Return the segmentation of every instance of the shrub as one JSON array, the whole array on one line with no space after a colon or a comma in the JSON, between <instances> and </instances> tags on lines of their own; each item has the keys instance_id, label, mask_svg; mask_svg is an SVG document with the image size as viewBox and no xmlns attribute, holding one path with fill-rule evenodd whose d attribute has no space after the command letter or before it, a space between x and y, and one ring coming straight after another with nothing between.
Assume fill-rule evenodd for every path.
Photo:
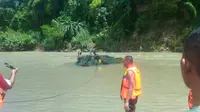
<instances>
[{"instance_id":1,"label":"shrub","mask_svg":"<svg viewBox=\"0 0 200 112\"><path fill-rule=\"evenodd\" d=\"M3 32L1 30L0 35L0 49L4 51L22 51L33 50L35 48L36 44L36 40L34 39L29 35L25 33L21 32L17 32L13 30L9 29L7 31Z\"/></svg>"}]
</instances>

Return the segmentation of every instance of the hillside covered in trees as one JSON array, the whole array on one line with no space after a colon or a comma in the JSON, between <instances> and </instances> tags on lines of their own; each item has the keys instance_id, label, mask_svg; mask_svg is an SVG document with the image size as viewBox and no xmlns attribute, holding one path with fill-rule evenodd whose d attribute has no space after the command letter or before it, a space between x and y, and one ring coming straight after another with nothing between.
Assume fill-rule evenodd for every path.
<instances>
[{"instance_id":1,"label":"hillside covered in trees","mask_svg":"<svg viewBox=\"0 0 200 112\"><path fill-rule=\"evenodd\" d=\"M107 51L136 51L140 50L147 51L164 51L166 50L175 51L182 46L183 40L193 29L199 26L200 20L200 0L0 0L0 51L27 51L34 50L42 46L47 51L71 51L80 48L87 48L91 40L93 40L97 49Z\"/></svg>"}]
</instances>

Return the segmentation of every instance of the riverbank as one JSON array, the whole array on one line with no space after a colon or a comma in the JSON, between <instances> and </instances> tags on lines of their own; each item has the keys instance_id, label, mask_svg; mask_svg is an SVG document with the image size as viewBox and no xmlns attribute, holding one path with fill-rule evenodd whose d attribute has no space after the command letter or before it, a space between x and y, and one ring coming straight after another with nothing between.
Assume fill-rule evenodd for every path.
<instances>
[{"instance_id":1,"label":"riverbank","mask_svg":"<svg viewBox=\"0 0 200 112\"><path fill-rule=\"evenodd\" d=\"M31 0L23 1L17 0L18 5L9 0L7 1L2 1L0 8L2 12L0 27L0 50L7 51L19 51L34 50L38 48L43 51L73 51L79 48L86 49L84 48L89 48L89 44L92 40L96 44L96 48L105 51L125 52L128 51L145 51L149 52L158 51L180 51L184 40L193 29L199 26L198 16L199 6L200 6L198 2L190 1L192 2L185 1L185 2L178 0L169 1L163 0L165 1L155 0L156 1L143 0L143 2L137 2L133 0L128 0L120 2L117 0L106 1L98 0L85 1L79 0L72 1L58 0L55 2L52 0L48 1L38 0L37 1Z\"/></svg>"},{"instance_id":2,"label":"riverbank","mask_svg":"<svg viewBox=\"0 0 200 112\"><path fill-rule=\"evenodd\" d=\"M174 52L97 52L97 54L102 55L107 55L115 57L122 57L122 58L127 55L130 55L134 57L134 58L139 56L140 57L146 59L148 59L150 57L154 57L153 59L160 58L164 59L167 58L165 59L173 58L171 59L175 58L173 57L174 55L176 59L178 57L181 57L182 53ZM23 54L28 56L29 55L36 55L40 56L39 55L43 56L47 55L45 56L60 56L58 55L62 56L75 59L76 61L78 54L78 52L46 52L30 51L23 51L21 52L0 52L1 55L8 55L8 56L12 55L14 56L16 54L22 55ZM87 52L83 52L82 55L88 55L91 53ZM155 58L154 56L156 54L157 54Z\"/></svg>"}]
</instances>

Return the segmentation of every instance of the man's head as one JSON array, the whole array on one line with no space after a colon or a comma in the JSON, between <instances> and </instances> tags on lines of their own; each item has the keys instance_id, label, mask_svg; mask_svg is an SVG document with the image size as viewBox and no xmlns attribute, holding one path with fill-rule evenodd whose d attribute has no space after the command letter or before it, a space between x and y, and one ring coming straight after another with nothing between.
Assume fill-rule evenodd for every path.
<instances>
[{"instance_id":1,"label":"man's head","mask_svg":"<svg viewBox=\"0 0 200 112\"><path fill-rule=\"evenodd\" d=\"M191 88L195 86L195 84L200 83L200 28L197 29L191 33L187 39L185 39L183 55L181 61L181 66L182 76L185 83L187 87Z\"/></svg>"},{"instance_id":2,"label":"man's head","mask_svg":"<svg viewBox=\"0 0 200 112\"><path fill-rule=\"evenodd\" d=\"M128 67L133 65L133 57L131 56L125 56L124 59L124 67L128 68Z\"/></svg>"}]
</instances>

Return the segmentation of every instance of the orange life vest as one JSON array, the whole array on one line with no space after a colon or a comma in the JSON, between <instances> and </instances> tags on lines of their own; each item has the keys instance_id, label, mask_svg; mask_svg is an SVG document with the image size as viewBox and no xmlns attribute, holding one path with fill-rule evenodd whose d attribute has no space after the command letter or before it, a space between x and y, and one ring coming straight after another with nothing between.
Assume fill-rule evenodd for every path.
<instances>
[{"instance_id":1,"label":"orange life vest","mask_svg":"<svg viewBox=\"0 0 200 112\"><path fill-rule=\"evenodd\" d=\"M0 95L0 107L4 106L3 105L3 95Z\"/></svg>"},{"instance_id":2,"label":"orange life vest","mask_svg":"<svg viewBox=\"0 0 200 112\"><path fill-rule=\"evenodd\" d=\"M0 72L0 106L1 108L3 104L3 100L5 96L5 92L9 89L10 89L10 87L7 83L4 78L1 74Z\"/></svg>"},{"instance_id":3,"label":"orange life vest","mask_svg":"<svg viewBox=\"0 0 200 112\"><path fill-rule=\"evenodd\" d=\"M4 106L3 105L3 100L5 96L5 91L4 90L0 88L0 107Z\"/></svg>"},{"instance_id":4,"label":"orange life vest","mask_svg":"<svg viewBox=\"0 0 200 112\"><path fill-rule=\"evenodd\" d=\"M190 90L188 97L188 105L190 109L193 107L193 102L192 104L193 100L192 95L192 90Z\"/></svg>"},{"instance_id":5,"label":"orange life vest","mask_svg":"<svg viewBox=\"0 0 200 112\"><path fill-rule=\"evenodd\" d=\"M142 93L141 88L141 84L140 73L139 69L136 68L138 67L130 67L132 68L128 68L125 72L122 79L121 90L120 95L122 99L126 99L126 98L128 94L129 86L128 81L126 77L127 76L127 72L130 70L132 70L134 74L134 78L133 81L134 79L133 91L131 97L131 99L134 99Z\"/></svg>"}]
</instances>

